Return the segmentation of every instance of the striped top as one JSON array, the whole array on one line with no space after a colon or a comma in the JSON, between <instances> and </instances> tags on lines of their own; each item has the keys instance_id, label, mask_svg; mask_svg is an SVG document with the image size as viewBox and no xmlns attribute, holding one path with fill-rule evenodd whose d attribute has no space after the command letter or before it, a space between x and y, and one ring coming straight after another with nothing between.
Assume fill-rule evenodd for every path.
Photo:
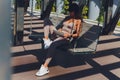
<instances>
[{"instance_id":1,"label":"striped top","mask_svg":"<svg viewBox=\"0 0 120 80\"><path fill-rule=\"evenodd\" d=\"M76 29L79 24L80 26L80 20L74 19L70 19L68 20L63 23L62 32L64 33L68 33L73 34L74 31L75 33L77 29Z\"/></svg>"}]
</instances>

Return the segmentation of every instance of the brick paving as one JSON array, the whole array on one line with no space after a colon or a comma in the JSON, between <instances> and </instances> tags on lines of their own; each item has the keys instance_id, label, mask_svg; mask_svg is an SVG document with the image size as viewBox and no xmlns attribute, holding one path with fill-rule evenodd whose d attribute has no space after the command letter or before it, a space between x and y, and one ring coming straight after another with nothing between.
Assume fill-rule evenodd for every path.
<instances>
[{"instance_id":1,"label":"brick paving","mask_svg":"<svg viewBox=\"0 0 120 80\"><path fill-rule=\"evenodd\" d=\"M97 46L97 50L95 54L82 54L80 55L83 60L82 61L78 61L79 63L84 62L84 64L76 65L78 66L67 67L67 68L57 65L50 65L49 70L50 68L50 73L44 76L40 77L35 76L36 71L38 70L40 65L41 65L42 59L44 56L42 55L46 53L45 52L41 50L41 45L39 42L35 42L29 39L28 36L30 32L30 20L29 22L30 17L28 16L25 17L24 30L24 45L14 46L11 47L12 55L11 64L13 71L11 76L12 78L12 80L120 80L120 36L117 34L120 34L120 33L113 33L118 35L100 36L99 42ZM39 17L34 17L33 23L32 28L33 26L33 31L35 34L39 34L44 30L41 30L43 26L42 21L37 18Z\"/></svg>"}]
</instances>

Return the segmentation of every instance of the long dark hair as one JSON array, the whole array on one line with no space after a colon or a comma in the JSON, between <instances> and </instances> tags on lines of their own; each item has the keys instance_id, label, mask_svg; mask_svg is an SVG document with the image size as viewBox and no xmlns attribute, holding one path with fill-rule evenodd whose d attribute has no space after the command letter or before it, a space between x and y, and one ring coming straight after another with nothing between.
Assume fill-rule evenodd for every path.
<instances>
[{"instance_id":1,"label":"long dark hair","mask_svg":"<svg viewBox=\"0 0 120 80\"><path fill-rule=\"evenodd\" d=\"M81 19L81 16L79 12L80 12L80 8L79 7L76 3L71 3L73 4L70 4L69 8L69 12L74 12L75 16L75 19Z\"/></svg>"}]
</instances>

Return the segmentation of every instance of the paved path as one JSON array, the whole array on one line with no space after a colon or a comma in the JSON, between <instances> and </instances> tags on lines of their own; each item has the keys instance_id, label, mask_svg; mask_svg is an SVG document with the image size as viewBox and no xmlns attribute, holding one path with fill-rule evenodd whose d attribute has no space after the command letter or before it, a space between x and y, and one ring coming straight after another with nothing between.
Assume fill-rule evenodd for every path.
<instances>
[{"instance_id":1,"label":"paved path","mask_svg":"<svg viewBox=\"0 0 120 80\"><path fill-rule=\"evenodd\" d=\"M15 46L11 47L12 55L11 64L13 71L12 76L12 80L120 80L120 36L117 35L101 36L97 47L97 51L96 54L84 54L80 55L82 59L81 61L75 62L76 63L82 63L82 64L75 66L65 68L58 65L51 64L49 68L50 69L50 73L49 74L42 77L39 77L35 76L35 74L42 62L43 57L45 57L42 55L46 53L40 49L41 45L39 42L35 42L29 39L28 36L30 32L30 18L29 16L25 16L24 27L24 43L23 45ZM33 17L33 23L32 28L33 26L33 30L32 32L36 34L40 34L44 31L42 30L43 26L43 21L39 20L38 17ZM117 34L119 34L118 32ZM116 35L116 32L115 33Z\"/></svg>"},{"instance_id":2,"label":"paved path","mask_svg":"<svg viewBox=\"0 0 120 80\"><path fill-rule=\"evenodd\" d=\"M114 34L120 36L120 27L116 27L114 31Z\"/></svg>"}]
</instances>

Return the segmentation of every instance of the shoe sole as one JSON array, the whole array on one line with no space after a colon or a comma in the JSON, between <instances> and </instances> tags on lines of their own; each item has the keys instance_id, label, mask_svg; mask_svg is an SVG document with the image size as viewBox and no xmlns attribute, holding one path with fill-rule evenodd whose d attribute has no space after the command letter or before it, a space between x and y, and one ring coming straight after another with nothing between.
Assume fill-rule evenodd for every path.
<instances>
[{"instance_id":1,"label":"shoe sole","mask_svg":"<svg viewBox=\"0 0 120 80\"><path fill-rule=\"evenodd\" d=\"M38 75L36 74L37 77L40 77L45 75L49 73L49 71L41 75Z\"/></svg>"}]
</instances>

